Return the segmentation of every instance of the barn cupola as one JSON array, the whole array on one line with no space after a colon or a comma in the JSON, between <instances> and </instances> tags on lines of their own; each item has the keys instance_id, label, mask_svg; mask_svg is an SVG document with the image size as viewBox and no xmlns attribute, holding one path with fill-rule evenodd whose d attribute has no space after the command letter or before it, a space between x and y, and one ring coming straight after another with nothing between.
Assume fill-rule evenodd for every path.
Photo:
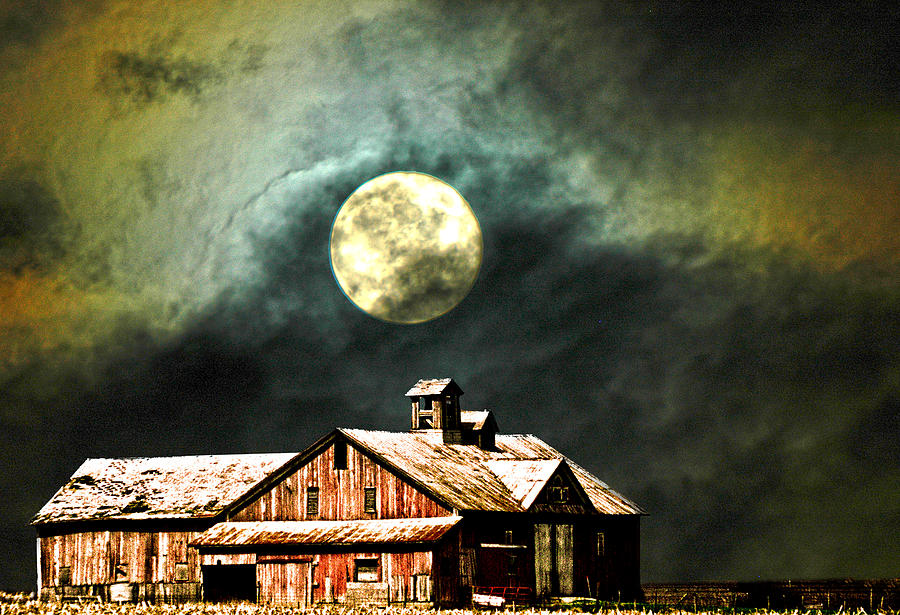
<instances>
[{"instance_id":1,"label":"barn cupola","mask_svg":"<svg viewBox=\"0 0 900 615\"><path fill-rule=\"evenodd\" d=\"M444 443L462 443L459 397L464 393L459 386L450 378L443 379L427 379L419 380L405 395L411 399L412 413L412 427L414 431L432 430L442 432Z\"/></svg>"}]
</instances>

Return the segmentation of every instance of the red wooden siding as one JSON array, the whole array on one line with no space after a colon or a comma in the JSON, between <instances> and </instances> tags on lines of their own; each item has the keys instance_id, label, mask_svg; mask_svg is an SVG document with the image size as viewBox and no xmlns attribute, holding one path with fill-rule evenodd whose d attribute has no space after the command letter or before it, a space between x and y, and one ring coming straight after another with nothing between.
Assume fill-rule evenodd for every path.
<instances>
[{"instance_id":1,"label":"red wooden siding","mask_svg":"<svg viewBox=\"0 0 900 615\"><path fill-rule=\"evenodd\" d=\"M316 519L326 520L431 517L452 515L451 511L377 463L354 447L347 444L346 470L334 470L334 445L330 446L299 469L285 478L230 518L234 521L303 520ZM306 488L311 486L318 488L318 516L307 516ZM366 487L376 487L376 513L365 513L364 491Z\"/></svg>"},{"instance_id":2,"label":"red wooden siding","mask_svg":"<svg viewBox=\"0 0 900 615\"><path fill-rule=\"evenodd\" d=\"M304 562L279 561L258 563L256 567L256 574L259 591L259 602L263 603L290 606L305 606L308 602L307 592L308 584L309 564Z\"/></svg>"},{"instance_id":3,"label":"red wooden siding","mask_svg":"<svg viewBox=\"0 0 900 615\"><path fill-rule=\"evenodd\" d=\"M257 563L257 558L256 553L235 553L228 552L224 553L201 553L199 557L201 566L216 565L252 565Z\"/></svg>"},{"instance_id":4,"label":"red wooden siding","mask_svg":"<svg viewBox=\"0 0 900 615\"><path fill-rule=\"evenodd\" d=\"M358 591L367 584L355 582L355 573L356 561L362 559L374 559L378 561L378 578L371 587L387 585L389 589L389 600L393 602L416 602L416 596L410 594L412 588L417 584L411 577L418 576L418 586L422 586L424 576L428 578L427 583L429 587L433 586L432 570L432 551L413 551L398 553L361 552L357 553L330 553L318 555L313 577L315 585L312 596L313 602L323 602L347 595L348 582ZM330 586L332 594L329 598L326 594L326 586Z\"/></svg>"},{"instance_id":5,"label":"red wooden siding","mask_svg":"<svg viewBox=\"0 0 900 615\"><path fill-rule=\"evenodd\" d=\"M200 580L199 556L196 549L189 549L188 545L200 532L100 531L89 531L40 537L41 563L41 578L43 587L60 586L59 568L69 567L70 579L67 586L106 584L124 581L140 583L174 582L176 564L187 563L187 577L178 580L196 582Z\"/></svg>"},{"instance_id":6,"label":"red wooden siding","mask_svg":"<svg viewBox=\"0 0 900 615\"><path fill-rule=\"evenodd\" d=\"M437 573L434 551L424 550L397 552L350 552L307 554L294 552L274 554L230 554L229 563L256 561L256 578L259 589L259 602L282 605L302 605L343 602L349 603L372 602L383 604L389 601L395 603L440 601L448 603L456 599L456 580L451 574L457 563L448 556L446 578L442 579ZM358 579L356 568L359 560L378 562L374 578ZM445 547L438 551L446 556L455 551L454 542L448 541L449 550ZM204 563L214 561L220 555L202 554Z\"/></svg>"}]
</instances>

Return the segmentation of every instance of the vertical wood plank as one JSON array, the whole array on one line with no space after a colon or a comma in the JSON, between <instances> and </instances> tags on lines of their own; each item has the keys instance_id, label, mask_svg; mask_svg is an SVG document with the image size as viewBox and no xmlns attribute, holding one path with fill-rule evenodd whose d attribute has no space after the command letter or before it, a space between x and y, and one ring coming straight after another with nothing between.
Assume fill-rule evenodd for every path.
<instances>
[{"instance_id":1,"label":"vertical wood plank","mask_svg":"<svg viewBox=\"0 0 900 615\"><path fill-rule=\"evenodd\" d=\"M235 521L306 520L305 488L310 485L319 487L319 514L314 518L324 520L374 518L400 518L446 516L453 513L427 495L381 467L349 443L347 449L347 470L334 470L334 448L330 447L239 511L230 518ZM364 488L376 486L376 514L364 513Z\"/></svg>"},{"instance_id":2,"label":"vertical wood plank","mask_svg":"<svg viewBox=\"0 0 900 615\"><path fill-rule=\"evenodd\" d=\"M556 569L558 581L558 589L559 595L565 596L569 596L573 595L573 581L574 565L573 542L573 526L570 524L559 524L555 526L556 540Z\"/></svg>"},{"instance_id":3,"label":"vertical wood plank","mask_svg":"<svg viewBox=\"0 0 900 615\"><path fill-rule=\"evenodd\" d=\"M42 575L43 559L44 555L42 547L42 538L36 538L36 570L37 574L36 593L37 598L40 599L41 595L41 590L43 586L43 573Z\"/></svg>"},{"instance_id":4,"label":"vertical wood plank","mask_svg":"<svg viewBox=\"0 0 900 615\"><path fill-rule=\"evenodd\" d=\"M535 591L538 596L548 596L552 591L552 572L553 566L551 540L551 526L548 524L539 524L534 525L534 536L535 580L536 584Z\"/></svg>"}]
</instances>

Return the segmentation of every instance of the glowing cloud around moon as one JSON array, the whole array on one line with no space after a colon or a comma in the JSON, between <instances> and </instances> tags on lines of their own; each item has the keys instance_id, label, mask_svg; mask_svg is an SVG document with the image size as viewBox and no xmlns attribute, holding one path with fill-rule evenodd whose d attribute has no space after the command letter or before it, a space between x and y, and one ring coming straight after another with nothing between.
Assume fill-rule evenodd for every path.
<instances>
[{"instance_id":1,"label":"glowing cloud around moon","mask_svg":"<svg viewBox=\"0 0 900 615\"><path fill-rule=\"evenodd\" d=\"M429 175L413 172L393 172L373 178L356 189L341 206L333 224L330 241L331 265L335 278L345 294L357 307L374 317L390 322L409 324L425 322L444 314L455 307L469 292L478 274L482 257L482 235L477 219L466 200L450 185Z\"/></svg>"}]
</instances>

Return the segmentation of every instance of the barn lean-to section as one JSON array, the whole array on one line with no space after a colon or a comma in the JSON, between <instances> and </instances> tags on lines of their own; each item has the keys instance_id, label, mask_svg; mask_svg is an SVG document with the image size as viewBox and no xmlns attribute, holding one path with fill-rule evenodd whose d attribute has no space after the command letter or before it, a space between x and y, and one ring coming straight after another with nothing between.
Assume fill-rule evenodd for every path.
<instances>
[{"instance_id":1,"label":"barn lean-to section","mask_svg":"<svg viewBox=\"0 0 900 615\"><path fill-rule=\"evenodd\" d=\"M255 561L257 565L256 580L260 602L279 604L298 604L296 598L302 595L306 604L341 602L432 602L433 591L444 597L447 587L434 587L442 578L434 574L436 558L445 557L452 548L452 540L446 540L462 520L458 515L431 518L359 520L230 522L217 523L193 543L200 552L206 574L208 564L219 570L226 569L238 556L243 561ZM283 580L290 578L302 579L302 587L286 587ZM211 589L204 578L204 589Z\"/></svg>"},{"instance_id":2,"label":"barn lean-to section","mask_svg":"<svg viewBox=\"0 0 900 615\"><path fill-rule=\"evenodd\" d=\"M85 593L109 600L184 601L242 600L302 606L324 603L422 603L457 605L483 595L532 600L575 595L627 599L639 592L639 519L643 511L534 435L499 435L493 413L461 411L459 401L462 390L450 379L420 381L406 393L412 408L412 430L405 432L335 429L301 453L189 457L88 460L37 515L40 596L52 600Z\"/></svg>"},{"instance_id":3,"label":"barn lean-to section","mask_svg":"<svg viewBox=\"0 0 900 615\"><path fill-rule=\"evenodd\" d=\"M32 523L37 529L39 596L50 599L81 595L93 595L105 599L128 599L154 601L180 601L195 600L201 597L199 557L189 543L209 527L210 521L223 512L228 503L293 458L295 454L231 455L157 458L89 459L80 466L73 476L36 515Z\"/></svg>"}]
</instances>

